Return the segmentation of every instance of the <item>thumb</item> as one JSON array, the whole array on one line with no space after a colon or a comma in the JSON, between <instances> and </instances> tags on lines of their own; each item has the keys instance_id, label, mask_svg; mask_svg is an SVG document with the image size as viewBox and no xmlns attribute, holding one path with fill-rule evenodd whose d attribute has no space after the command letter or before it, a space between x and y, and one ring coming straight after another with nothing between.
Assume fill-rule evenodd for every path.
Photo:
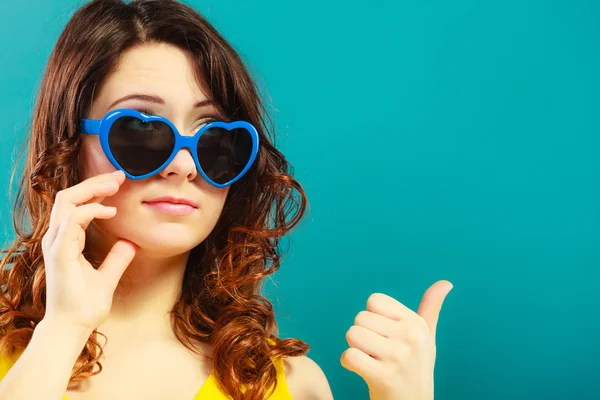
<instances>
[{"instance_id":1,"label":"thumb","mask_svg":"<svg viewBox=\"0 0 600 400\"><path fill-rule=\"evenodd\" d=\"M435 339L437 324L442 305L447 295L453 287L452 283L446 280L440 280L429 287L423 296L417 312L420 316L424 318L429 326Z\"/></svg>"},{"instance_id":2,"label":"thumb","mask_svg":"<svg viewBox=\"0 0 600 400\"><path fill-rule=\"evenodd\" d=\"M113 290L115 290L124 272L135 256L137 248L133 243L125 240L118 240L113 246L103 262L98 269L98 270L104 277L110 285Z\"/></svg>"}]
</instances>

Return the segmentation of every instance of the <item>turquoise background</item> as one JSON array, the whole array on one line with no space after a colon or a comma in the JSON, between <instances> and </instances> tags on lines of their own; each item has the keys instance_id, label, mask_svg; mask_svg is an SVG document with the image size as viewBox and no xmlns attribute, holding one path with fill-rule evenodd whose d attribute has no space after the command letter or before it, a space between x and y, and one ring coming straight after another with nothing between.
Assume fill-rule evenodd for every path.
<instances>
[{"instance_id":1,"label":"turquoise background","mask_svg":"<svg viewBox=\"0 0 600 400\"><path fill-rule=\"evenodd\" d=\"M292 237L291 248L282 269L266 290L276 305L283 336L299 337L313 345L309 355L321 365L330 381L336 399L365 399L369 396L363 380L342 368L338 359L346 347L345 334L371 292L385 292L415 310L425 289L437 279L450 279L455 287L446 300L438 326L437 399L600 399L600 321L598 281L600 277L600 114L600 4L592 1L382 1L356 2L307 0L300 2L230 0L189 2L208 17L244 56L269 96L281 146L293 164L311 202L311 212ZM23 136L43 68L58 34L80 1L0 1L0 189L7 189L13 149ZM0 214L4 234L10 236L10 206L3 201Z\"/></svg>"}]
</instances>

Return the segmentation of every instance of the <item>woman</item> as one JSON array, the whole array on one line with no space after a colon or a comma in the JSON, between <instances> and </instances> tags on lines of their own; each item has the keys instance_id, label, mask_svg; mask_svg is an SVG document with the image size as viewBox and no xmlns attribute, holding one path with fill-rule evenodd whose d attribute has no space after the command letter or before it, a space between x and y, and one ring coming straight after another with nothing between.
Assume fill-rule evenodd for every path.
<instances>
[{"instance_id":1,"label":"woman","mask_svg":"<svg viewBox=\"0 0 600 400\"><path fill-rule=\"evenodd\" d=\"M117 0L96 0L83 6L66 25L50 57L35 106L24 171L14 215L18 238L2 259L0 326L1 339L0 398L15 399L205 399L329 399L333 397L323 371L305 355L309 347L298 339L279 340L271 304L259 294L261 281L279 268L279 240L294 227L304 214L306 199L284 156L271 143L267 118L256 87L235 50L203 17L187 6L168 0L138 0L127 4ZM433 398L434 336L438 313L451 284L442 280L429 289L417 314L391 298L375 293L347 333L350 348L341 356L342 365L364 377L373 400Z\"/></svg>"}]
</instances>

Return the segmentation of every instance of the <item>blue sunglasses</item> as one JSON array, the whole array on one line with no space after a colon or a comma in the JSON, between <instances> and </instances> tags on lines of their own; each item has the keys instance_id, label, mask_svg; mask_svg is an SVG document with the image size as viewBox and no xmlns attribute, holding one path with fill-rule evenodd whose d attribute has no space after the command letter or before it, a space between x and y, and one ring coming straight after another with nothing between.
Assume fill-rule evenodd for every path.
<instances>
[{"instance_id":1,"label":"blue sunglasses","mask_svg":"<svg viewBox=\"0 0 600 400\"><path fill-rule=\"evenodd\" d=\"M87 134L99 135L100 142L105 155L114 167L123 171L129 179L136 180L147 178L157 174L169 164L181 149L186 148L190 150L198 171L212 185L220 188L228 186L240 179L250 168L257 156L259 137L256 128L246 121L224 122L211 122L203 126L192 136L182 136L170 120L160 116L150 115L131 109L119 109L107 113L102 120L82 119L82 133Z\"/></svg>"}]
</instances>

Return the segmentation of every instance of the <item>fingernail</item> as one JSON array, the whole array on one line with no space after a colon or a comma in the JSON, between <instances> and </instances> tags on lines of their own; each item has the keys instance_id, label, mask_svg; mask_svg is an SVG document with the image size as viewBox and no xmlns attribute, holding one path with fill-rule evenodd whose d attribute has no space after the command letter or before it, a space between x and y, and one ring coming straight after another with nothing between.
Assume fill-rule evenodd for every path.
<instances>
[{"instance_id":1,"label":"fingernail","mask_svg":"<svg viewBox=\"0 0 600 400\"><path fill-rule=\"evenodd\" d=\"M117 170L113 172L110 174L116 177L119 177L122 173L122 171L121 170Z\"/></svg>"}]
</instances>

